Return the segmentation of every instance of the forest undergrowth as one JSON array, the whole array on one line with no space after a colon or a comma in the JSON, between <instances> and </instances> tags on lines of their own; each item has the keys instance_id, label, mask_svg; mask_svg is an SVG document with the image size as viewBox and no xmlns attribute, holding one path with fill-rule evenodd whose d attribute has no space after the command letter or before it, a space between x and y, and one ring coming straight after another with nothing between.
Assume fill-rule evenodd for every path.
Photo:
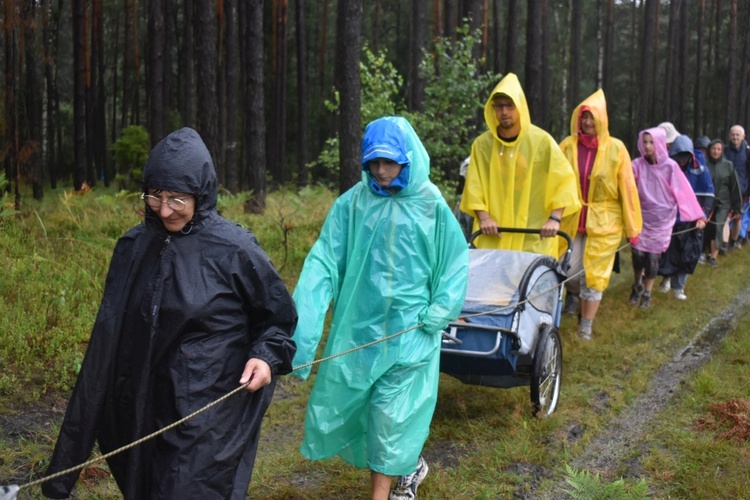
<instances>
[{"instance_id":1,"label":"forest undergrowth","mask_svg":"<svg viewBox=\"0 0 750 500\"><path fill-rule=\"evenodd\" d=\"M733 422L747 422L747 389L750 384L750 336L745 315L750 248L723 257L716 269L700 265L686 286L687 301L676 301L672 295L655 293L653 309L643 311L626 305L632 278L628 251L621 253L622 273L614 275L595 322L592 342L578 341L575 317L564 317L561 326L564 356L563 386L558 410L550 419L532 417L528 387L498 389L470 386L442 374L438 405L424 452L431 470L419 493L426 498L509 498L612 497L658 497L730 498L750 489L747 476L748 444L741 428L733 430ZM25 484L40 477L46 467L100 300L108 262L117 237L139 221L139 201L133 193L95 190L81 196L66 192L47 197L45 203L29 206L20 214L0 217L0 304L0 458L0 484ZM304 382L291 377L281 378L264 426L249 498L366 498L369 475L336 459L310 463L297 452L303 436L304 410L314 377ZM243 196L220 196L219 207L225 216L253 230L291 290L335 194L317 186L299 191L284 190L271 193L265 216L243 214ZM712 345L710 360L687 371L639 433L639 443L614 466L603 467L581 459L596 442L638 406L664 368L697 337ZM120 498L105 462L85 469L74 498ZM719 325L721 335L698 335L712 320L730 311L734 319ZM20 498L41 498L38 487L22 491Z\"/></svg>"}]
</instances>

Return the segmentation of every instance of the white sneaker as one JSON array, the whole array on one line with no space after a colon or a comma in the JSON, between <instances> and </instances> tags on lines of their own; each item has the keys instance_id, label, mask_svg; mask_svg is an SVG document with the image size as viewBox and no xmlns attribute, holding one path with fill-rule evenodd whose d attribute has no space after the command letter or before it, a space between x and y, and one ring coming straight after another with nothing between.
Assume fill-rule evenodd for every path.
<instances>
[{"instance_id":1,"label":"white sneaker","mask_svg":"<svg viewBox=\"0 0 750 500\"><path fill-rule=\"evenodd\" d=\"M674 289L673 291L674 297L678 300L686 300L686 295L684 294L684 290L680 289Z\"/></svg>"},{"instance_id":2,"label":"white sneaker","mask_svg":"<svg viewBox=\"0 0 750 500\"><path fill-rule=\"evenodd\" d=\"M429 468L425 460L420 455L415 472L409 475L401 476L398 481L397 486L389 493L389 500L412 500L416 498L416 494L418 487L427 475Z\"/></svg>"},{"instance_id":3,"label":"white sneaker","mask_svg":"<svg viewBox=\"0 0 750 500\"><path fill-rule=\"evenodd\" d=\"M662 293L666 293L670 291L671 287L671 281L669 277L664 277L659 287L659 291Z\"/></svg>"}]
</instances>

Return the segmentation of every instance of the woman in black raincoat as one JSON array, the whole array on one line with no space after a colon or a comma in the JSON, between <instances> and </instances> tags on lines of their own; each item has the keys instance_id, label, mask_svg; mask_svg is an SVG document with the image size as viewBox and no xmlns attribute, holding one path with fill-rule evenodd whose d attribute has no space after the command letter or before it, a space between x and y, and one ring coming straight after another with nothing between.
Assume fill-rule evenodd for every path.
<instances>
[{"instance_id":1,"label":"woman in black raincoat","mask_svg":"<svg viewBox=\"0 0 750 500\"><path fill-rule=\"evenodd\" d=\"M146 219L119 239L111 261L103 297L83 364L65 416L47 474L81 464L89 457L95 438L104 454L179 420L249 380L248 388L164 434L108 459L110 468L125 499L246 498L262 419L272 397L276 375L289 373L295 349L291 336L298 317L289 293L253 234L217 215L217 178L208 150L194 129L182 128L161 141L150 154L142 174ZM67 498L79 474L79 470L41 485L45 497Z\"/></svg>"}]
</instances>

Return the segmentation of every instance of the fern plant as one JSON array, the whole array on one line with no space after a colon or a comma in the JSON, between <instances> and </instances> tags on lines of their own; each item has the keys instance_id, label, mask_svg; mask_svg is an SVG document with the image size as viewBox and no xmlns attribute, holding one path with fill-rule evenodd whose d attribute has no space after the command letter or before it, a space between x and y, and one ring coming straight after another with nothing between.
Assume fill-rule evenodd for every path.
<instances>
[{"instance_id":1,"label":"fern plant","mask_svg":"<svg viewBox=\"0 0 750 500\"><path fill-rule=\"evenodd\" d=\"M579 471L566 464L567 475L565 479L572 489L563 490L575 499L596 500L607 500L615 498L622 500L644 500L649 498L648 487L644 479L637 482L628 482L621 478L613 482L606 483L602 481L599 473L592 474L588 471L583 470Z\"/></svg>"}]
</instances>

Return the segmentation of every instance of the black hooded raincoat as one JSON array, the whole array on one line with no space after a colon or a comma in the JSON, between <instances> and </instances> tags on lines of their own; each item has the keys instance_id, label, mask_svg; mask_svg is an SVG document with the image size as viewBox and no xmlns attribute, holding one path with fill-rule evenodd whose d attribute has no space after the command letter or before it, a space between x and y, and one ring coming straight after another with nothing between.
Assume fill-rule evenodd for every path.
<instances>
[{"instance_id":1,"label":"black hooded raincoat","mask_svg":"<svg viewBox=\"0 0 750 500\"><path fill-rule=\"evenodd\" d=\"M217 180L210 154L195 130L184 128L173 133L154 147L143 172L144 187L194 194L196 200L194 217L180 232L170 233L147 206L145 221L128 232L118 241L110 265L103 297L79 377L70 400L47 474L80 464L88 458L96 438L103 454L166 426L213 401L237 387L245 365L251 357L266 360L274 375L289 373L295 349L291 336L298 317L289 293L253 234L217 215ZM272 398L275 376L271 384L253 393L243 391L156 438L109 458L109 466L125 499L182 499L245 498L252 470L262 418ZM67 498L78 476L77 471L42 485L44 495L54 498Z\"/></svg>"}]
</instances>

